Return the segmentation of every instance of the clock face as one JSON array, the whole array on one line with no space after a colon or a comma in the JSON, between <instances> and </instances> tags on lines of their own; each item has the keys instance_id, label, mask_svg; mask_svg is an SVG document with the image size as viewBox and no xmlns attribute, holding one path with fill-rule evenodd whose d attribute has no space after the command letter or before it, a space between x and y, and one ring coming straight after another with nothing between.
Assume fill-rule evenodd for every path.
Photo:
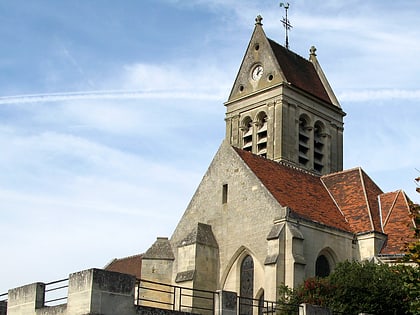
<instances>
[{"instance_id":1,"label":"clock face","mask_svg":"<svg viewBox=\"0 0 420 315\"><path fill-rule=\"evenodd\" d=\"M260 65L258 65L253 69L252 74L252 79L256 81L260 79L262 77L263 73L263 67Z\"/></svg>"}]
</instances>

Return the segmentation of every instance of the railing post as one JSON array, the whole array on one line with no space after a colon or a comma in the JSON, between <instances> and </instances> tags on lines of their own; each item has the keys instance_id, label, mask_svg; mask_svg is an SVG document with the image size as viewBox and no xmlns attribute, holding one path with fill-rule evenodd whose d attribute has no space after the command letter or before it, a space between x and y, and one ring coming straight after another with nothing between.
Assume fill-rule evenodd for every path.
<instances>
[{"instance_id":1,"label":"railing post","mask_svg":"<svg viewBox=\"0 0 420 315\"><path fill-rule=\"evenodd\" d=\"M218 300L217 307L215 307L215 315L237 315L237 296L236 292L227 291L219 290L221 291L217 291L218 297L217 302Z\"/></svg>"},{"instance_id":2,"label":"railing post","mask_svg":"<svg viewBox=\"0 0 420 315\"><path fill-rule=\"evenodd\" d=\"M176 292L177 287L173 286L175 287L172 289L174 289L173 302L173 309L175 312L176 306ZM181 303L181 292L180 292L178 309L180 310L181 306L180 307Z\"/></svg>"}]
</instances>

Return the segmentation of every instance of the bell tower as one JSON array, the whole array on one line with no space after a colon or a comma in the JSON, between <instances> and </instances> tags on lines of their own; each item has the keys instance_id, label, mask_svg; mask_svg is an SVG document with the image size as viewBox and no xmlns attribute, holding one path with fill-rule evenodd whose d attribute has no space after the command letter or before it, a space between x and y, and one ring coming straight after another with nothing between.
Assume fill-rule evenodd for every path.
<instances>
[{"instance_id":1,"label":"bell tower","mask_svg":"<svg viewBox=\"0 0 420 315\"><path fill-rule=\"evenodd\" d=\"M326 78L317 60L315 47L311 47L309 59L305 59L267 37L262 27L262 16L257 16L253 33L229 97L226 103L226 139L231 145L275 161L287 163L317 174L325 174L342 170L343 166L343 119L345 115Z\"/></svg>"}]
</instances>

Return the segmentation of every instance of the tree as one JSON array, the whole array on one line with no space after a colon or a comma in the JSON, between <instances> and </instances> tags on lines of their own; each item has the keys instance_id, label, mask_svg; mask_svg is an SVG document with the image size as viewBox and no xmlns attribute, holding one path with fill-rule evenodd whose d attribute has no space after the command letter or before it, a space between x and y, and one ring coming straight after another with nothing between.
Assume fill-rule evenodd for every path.
<instances>
[{"instance_id":1,"label":"tree","mask_svg":"<svg viewBox=\"0 0 420 315\"><path fill-rule=\"evenodd\" d=\"M419 296L408 284L419 280L419 269L414 267L401 265L395 266L391 266L384 264L376 264L372 262L351 262L347 261L339 264L331 275L325 278L312 278L308 279L300 286L293 290L283 287L281 289L284 297L280 300L280 304L285 303L291 303L295 304L306 303L327 307L336 312L340 312L344 314L358 314L364 312L372 314L388 314L392 315L399 314L419 314L420 311L415 304ZM408 277L413 280L407 281Z\"/></svg>"}]
</instances>

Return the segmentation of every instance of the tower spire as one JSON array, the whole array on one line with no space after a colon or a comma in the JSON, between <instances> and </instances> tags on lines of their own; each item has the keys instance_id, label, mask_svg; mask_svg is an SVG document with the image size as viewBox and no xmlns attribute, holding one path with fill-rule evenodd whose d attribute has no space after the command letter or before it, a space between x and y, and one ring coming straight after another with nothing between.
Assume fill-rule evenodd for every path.
<instances>
[{"instance_id":1,"label":"tower spire","mask_svg":"<svg viewBox=\"0 0 420 315\"><path fill-rule=\"evenodd\" d=\"M284 7L285 9L285 17L282 18L282 21L281 21L285 29L285 34L286 38L285 45L286 49L289 49L289 45L288 34L289 30L291 30L292 26L290 23L290 21L288 19L288 15L289 3L287 2L285 3L281 2L280 5L280 7Z\"/></svg>"}]
</instances>

